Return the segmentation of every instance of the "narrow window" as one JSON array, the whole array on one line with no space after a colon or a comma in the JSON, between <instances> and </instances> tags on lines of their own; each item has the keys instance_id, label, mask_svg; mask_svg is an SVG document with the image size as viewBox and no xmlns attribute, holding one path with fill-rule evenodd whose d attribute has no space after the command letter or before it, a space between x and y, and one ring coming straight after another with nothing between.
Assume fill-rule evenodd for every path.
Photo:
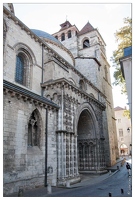
<instances>
[{"instance_id":1,"label":"narrow window","mask_svg":"<svg viewBox=\"0 0 135 200\"><path fill-rule=\"evenodd\" d=\"M24 85L26 87L30 88L31 84L32 69L33 61L31 56L32 54L29 50L25 45L20 44L20 45L16 47L16 53L17 51L16 57L16 61L15 66L16 64L15 75L15 81L20 84Z\"/></svg>"},{"instance_id":2,"label":"narrow window","mask_svg":"<svg viewBox=\"0 0 135 200\"><path fill-rule=\"evenodd\" d=\"M119 129L119 137L123 137L123 129Z\"/></svg>"},{"instance_id":3,"label":"narrow window","mask_svg":"<svg viewBox=\"0 0 135 200\"><path fill-rule=\"evenodd\" d=\"M64 41L65 39L65 34L63 32L61 36L61 41Z\"/></svg>"},{"instance_id":4,"label":"narrow window","mask_svg":"<svg viewBox=\"0 0 135 200\"><path fill-rule=\"evenodd\" d=\"M16 58L16 74L15 78L16 82L21 83L19 84L24 84L24 60L22 56L20 55L19 54Z\"/></svg>"},{"instance_id":5,"label":"narrow window","mask_svg":"<svg viewBox=\"0 0 135 200\"><path fill-rule=\"evenodd\" d=\"M90 47L89 40L87 38L83 43L83 48L87 48Z\"/></svg>"},{"instance_id":6,"label":"narrow window","mask_svg":"<svg viewBox=\"0 0 135 200\"><path fill-rule=\"evenodd\" d=\"M71 30L69 30L68 33L68 38L71 38Z\"/></svg>"},{"instance_id":7,"label":"narrow window","mask_svg":"<svg viewBox=\"0 0 135 200\"><path fill-rule=\"evenodd\" d=\"M58 41L58 36L56 36L55 37Z\"/></svg>"},{"instance_id":8,"label":"narrow window","mask_svg":"<svg viewBox=\"0 0 135 200\"><path fill-rule=\"evenodd\" d=\"M85 90L85 84L83 80L81 80L80 79L79 84L81 90Z\"/></svg>"},{"instance_id":9,"label":"narrow window","mask_svg":"<svg viewBox=\"0 0 135 200\"><path fill-rule=\"evenodd\" d=\"M121 119L118 119L118 123L121 123Z\"/></svg>"}]
</instances>

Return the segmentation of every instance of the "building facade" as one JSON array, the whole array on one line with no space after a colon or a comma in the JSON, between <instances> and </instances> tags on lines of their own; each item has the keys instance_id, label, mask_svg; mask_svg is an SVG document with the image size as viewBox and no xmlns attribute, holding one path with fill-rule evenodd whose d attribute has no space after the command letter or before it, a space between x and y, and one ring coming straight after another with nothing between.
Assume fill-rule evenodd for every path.
<instances>
[{"instance_id":1,"label":"building facade","mask_svg":"<svg viewBox=\"0 0 135 200\"><path fill-rule=\"evenodd\" d=\"M123 49L124 54L122 58L120 58L120 63L122 74L124 78L126 83L126 87L128 99L128 103L130 112L131 120L132 118L132 46L130 46Z\"/></svg>"},{"instance_id":2,"label":"building facade","mask_svg":"<svg viewBox=\"0 0 135 200\"><path fill-rule=\"evenodd\" d=\"M124 115L124 111L126 111L126 108L116 107L115 109L114 107L116 122L117 133L118 143L119 155L121 156L128 155L132 155L132 133L131 124L131 120L129 119L125 116Z\"/></svg>"},{"instance_id":3,"label":"building facade","mask_svg":"<svg viewBox=\"0 0 135 200\"><path fill-rule=\"evenodd\" d=\"M80 173L100 173L105 172L106 167L115 164L118 153L116 129L113 105L109 65L107 61L105 50L105 43L98 30L93 28L89 22L79 31L76 26L67 21L61 25L60 31L52 35L40 30L30 29L15 16L13 4L4 4L3 23L3 79L3 96L4 100L3 111L3 118L4 126L3 137L4 195L18 191L19 187L28 188L38 187L45 184L49 183L54 186L59 185L65 185L68 180L71 184L80 181Z\"/></svg>"}]
</instances>

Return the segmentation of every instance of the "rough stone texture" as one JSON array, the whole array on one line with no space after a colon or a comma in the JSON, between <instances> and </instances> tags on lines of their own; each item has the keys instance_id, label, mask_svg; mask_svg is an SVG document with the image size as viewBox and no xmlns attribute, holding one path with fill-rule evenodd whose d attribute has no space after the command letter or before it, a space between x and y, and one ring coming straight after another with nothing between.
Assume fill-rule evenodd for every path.
<instances>
[{"instance_id":1,"label":"rough stone texture","mask_svg":"<svg viewBox=\"0 0 135 200\"><path fill-rule=\"evenodd\" d=\"M74 26L70 26L72 37L63 41L63 45L59 45L52 41L50 41L45 38L40 39L29 30L26 26L19 21L18 22L12 12L11 14L5 7L4 12L4 60L3 77L9 84L13 82L14 86L10 89L4 86L3 140L4 190L4 195L14 192L18 192L20 187L27 188L37 187L45 184L45 161L46 142L45 139L47 127L47 182L53 186L60 185L66 185L66 182L73 183L80 180L79 171L84 172L102 172L107 165L115 164L117 152L117 146L111 87L110 83L109 64L107 63L104 49L98 44L99 39L103 46L105 44L97 30L78 36L77 35L78 29ZM16 55L20 52L27 56L27 64L26 85L21 85L15 81L16 67ZM90 47L83 50L83 40L90 38ZM102 66L93 59L80 59L74 57L83 56L96 57ZM28 144L28 137L35 143L30 146ZM48 122L46 125L46 108L48 111ZM29 92L33 92L33 97L29 96ZM36 95L39 95L40 99L36 100ZM39 143L36 143L36 135L38 138ZM60 38L61 32L57 32ZM16 86L20 89L16 92Z\"/></svg>"}]
</instances>

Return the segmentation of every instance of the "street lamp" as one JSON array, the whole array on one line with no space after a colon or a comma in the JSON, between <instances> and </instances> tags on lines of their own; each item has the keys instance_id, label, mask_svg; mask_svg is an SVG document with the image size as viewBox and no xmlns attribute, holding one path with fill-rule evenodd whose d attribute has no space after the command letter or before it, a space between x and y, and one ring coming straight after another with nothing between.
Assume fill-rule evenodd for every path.
<instances>
[{"instance_id":1,"label":"street lamp","mask_svg":"<svg viewBox=\"0 0 135 200\"><path fill-rule=\"evenodd\" d=\"M130 144L130 156L132 156L132 144Z\"/></svg>"},{"instance_id":2,"label":"street lamp","mask_svg":"<svg viewBox=\"0 0 135 200\"><path fill-rule=\"evenodd\" d=\"M129 134L130 131L130 128L128 126L127 130Z\"/></svg>"}]
</instances>

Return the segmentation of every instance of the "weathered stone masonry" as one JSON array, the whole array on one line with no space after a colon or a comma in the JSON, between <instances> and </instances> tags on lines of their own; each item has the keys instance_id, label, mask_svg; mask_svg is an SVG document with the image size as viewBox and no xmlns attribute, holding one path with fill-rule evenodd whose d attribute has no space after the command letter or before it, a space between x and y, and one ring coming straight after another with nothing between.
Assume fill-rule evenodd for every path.
<instances>
[{"instance_id":1,"label":"weathered stone masonry","mask_svg":"<svg viewBox=\"0 0 135 200\"><path fill-rule=\"evenodd\" d=\"M80 173L104 173L107 165L111 165L115 163L117 154L116 140L115 135L115 124L113 118L113 106L111 89L109 77L109 66L106 59L105 53L105 49L98 44L100 43L105 44L97 30L92 27L89 23L80 31L68 22L63 23L61 30L54 35L58 35L58 39L61 40L61 34L65 32L66 36L64 41L59 41L52 36L44 32L35 29L31 30L14 15L13 4L4 4L4 26L3 33L4 44L3 48L4 52L3 85L3 96L4 100L3 111L3 121L4 125L3 134L3 166L4 164L3 176L4 196L13 192L18 192L20 187L26 189L42 186L48 183L54 186L59 185L66 185L66 182L74 183L80 180ZM69 24L69 27L63 29L63 25ZM85 32L86 26L89 31Z\"/></svg>"}]
</instances>

